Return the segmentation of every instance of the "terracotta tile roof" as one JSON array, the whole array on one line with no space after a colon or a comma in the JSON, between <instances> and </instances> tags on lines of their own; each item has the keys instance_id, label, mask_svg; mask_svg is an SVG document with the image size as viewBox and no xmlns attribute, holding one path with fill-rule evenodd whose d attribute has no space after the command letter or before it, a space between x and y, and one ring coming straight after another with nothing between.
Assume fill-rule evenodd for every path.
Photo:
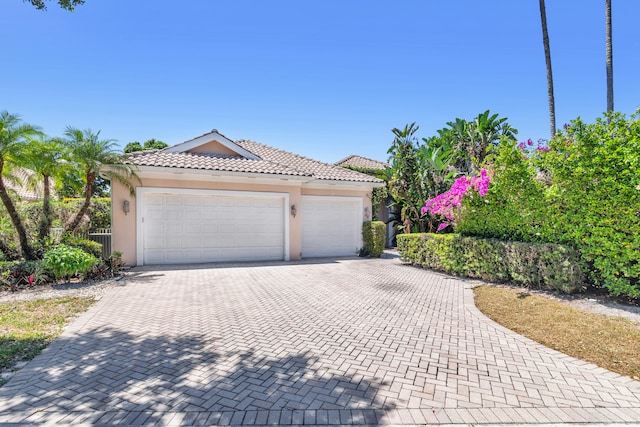
<instances>
[{"instance_id":1,"label":"terracotta tile roof","mask_svg":"<svg viewBox=\"0 0 640 427\"><path fill-rule=\"evenodd\" d=\"M320 180L327 180L351 182L363 182L378 183L382 181L374 177L331 164L321 162L256 142L244 140L233 141L238 146L258 157L258 160L248 159L244 157L215 154L208 154L188 152L167 152L163 150L151 150L129 153L129 157L133 163L139 166L148 166L189 169L224 171L246 173L259 173L291 176L310 177Z\"/></svg>"},{"instance_id":2,"label":"terracotta tile roof","mask_svg":"<svg viewBox=\"0 0 640 427\"><path fill-rule=\"evenodd\" d=\"M289 152L271 147L260 143L246 140L240 140L235 142L245 149L265 160L267 160L291 167L309 174L317 179L324 180L346 181L355 182L373 182L377 183L382 181L374 177L331 164L321 162Z\"/></svg>"},{"instance_id":3,"label":"terracotta tile roof","mask_svg":"<svg viewBox=\"0 0 640 427\"><path fill-rule=\"evenodd\" d=\"M12 171L11 174L16 180L11 180L4 177L2 178L6 187L16 195L19 199L27 201L38 201L43 199L44 193L44 186L42 180L39 179L34 188L30 187L27 182L28 180L35 172L25 168L17 168ZM51 199L55 199L57 197L55 192L53 180L50 180L50 195Z\"/></svg>"},{"instance_id":4,"label":"terracotta tile roof","mask_svg":"<svg viewBox=\"0 0 640 427\"><path fill-rule=\"evenodd\" d=\"M263 160L252 160L237 156L231 156L227 155L184 152L177 152L171 153L160 150L152 150L130 153L129 156L132 162L139 166L148 166L206 170L237 172L263 173L268 174L302 176L311 176L300 171L276 163Z\"/></svg>"},{"instance_id":5,"label":"terracotta tile roof","mask_svg":"<svg viewBox=\"0 0 640 427\"><path fill-rule=\"evenodd\" d=\"M361 169L379 170L383 170L389 166L389 164L357 155L351 155L337 162L336 161L336 165L344 167L347 166L353 167Z\"/></svg>"}]
</instances>

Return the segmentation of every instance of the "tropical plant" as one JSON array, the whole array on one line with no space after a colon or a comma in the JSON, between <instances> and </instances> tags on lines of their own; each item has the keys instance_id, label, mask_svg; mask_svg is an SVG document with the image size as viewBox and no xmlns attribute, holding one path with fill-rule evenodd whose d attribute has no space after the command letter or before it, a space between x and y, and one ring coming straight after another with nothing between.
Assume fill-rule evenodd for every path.
<instances>
[{"instance_id":1,"label":"tropical plant","mask_svg":"<svg viewBox=\"0 0 640 427\"><path fill-rule=\"evenodd\" d=\"M514 140L518 131L508 124L506 117L501 117L497 114L491 114L488 109L470 121L458 118L446 124L450 127L438 131L439 138L452 146L453 151L452 155L455 166L462 173L470 173L477 172L482 166L486 157L497 147L502 139Z\"/></svg>"},{"instance_id":2,"label":"tropical plant","mask_svg":"<svg viewBox=\"0 0 640 427\"><path fill-rule=\"evenodd\" d=\"M29 138L33 137L39 133L38 127L23 123L19 116L11 114L3 110L0 114L0 197L15 229L18 237L23 256L27 260L34 260L38 257L29 241L26 229L21 219L4 183L4 179L7 173L10 168L18 165L19 158Z\"/></svg>"},{"instance_id":3,"label":"tropical plant","mask_svg":"<svg viewBox=\"0 0 640 427\"><path fill-rule=\"evenodd\" d=\"M62 139L56 138L49 138L43 135L34 138L30 138L28 144L20 155L20 161L21 165L35 172L27 180L27 185L35 189L41 178L43 185L43 195L42 212L38 227L38 239L41 241L47 237L53 220L53 215L51 205L51 178L62 178L69 169L69 165L65 158L67 151L67 147Z\"/></svg>"},{"instance_id":4,"label":"tropical plant","mask_svg":"<svg viewBox=\"0 0 640 427\"><path fill-rule=\"evenodd\" d=\"M422 179L423 171L423 166L420 161L419 146L415 134L420 127L413 123L401 129L394 128L392 131L395 136L392 145L388 150L390 167L385 170L385 178L389 184L389 192L400 208L402 226L405 233L410 233L415 225L421 231L425 231L425 224L421 219L421 207L426 198L427 192Z\"/></svg>"},{"instance_id":5,"label":"tropical plant","mask_svg":"<svg viewBox=\"0 0 640 427\"><path fill-rule=\"evenodd\" d=\"M539 5L541 20L544 53L545 57L547 80L548 101L550 122L550 132L552 138L555 135L557 128L556 128L555 111L555 104L553 80L551 58L546 13L545 0L539 0Z\"/></svg>"},{"instance_id":6,"label":"tropical plant","mask_svg":"<svg viewBox=\"0 0 640 427\"><path fill-rule=\"evenodd\" d=\"M134 165L128 161L125 155L116 152L114 140L100 139L100 131L95 133L90 130L83 131L69 126L65 132L67 142L70 152L70 161L83 173L84 191L84 202L76 214L65 227L64 232L74 232L89 209L94 185L99 172L108 180L118 182L129 188L132 196L134 195L134 188L130 181L133 178L137 179Z\"/></svg>"}]
</instances>

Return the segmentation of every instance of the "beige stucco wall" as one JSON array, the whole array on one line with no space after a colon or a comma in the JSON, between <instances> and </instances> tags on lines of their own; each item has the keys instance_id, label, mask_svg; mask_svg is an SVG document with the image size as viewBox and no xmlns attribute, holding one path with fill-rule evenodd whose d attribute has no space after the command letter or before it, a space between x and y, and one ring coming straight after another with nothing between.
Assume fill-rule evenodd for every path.
<instances>
[{"instance_id":1,"label":"beige stucco wall","mask_svg":"<svg viewBox=\"0 0 640 427\"><path fill-rule=\"evenodd\" d=\"M365 217L365 212L371 213L370 189L366 188L362 190L342 190L338 188L319 189L305 188L298 185L286 185L224 182L208 181L142 178L140 183L134 183L138 187L172 188L179 189L200 189L263 192L288 193L290 205L296 205L299 210L302 195L363 197L363 221L370 219ZM112 182L112 203L113 207L112 220L112 250L123 253L123 259L127 265L132 266L136 265L136 199L130 196L128 189L121 184ZM289 214L289 248L291 260L299 260L301 252L301 222L300 215L293 216ZM125 200L129 200L130 212L125 214L122 207Z\"/></svg>"}]
</instances>

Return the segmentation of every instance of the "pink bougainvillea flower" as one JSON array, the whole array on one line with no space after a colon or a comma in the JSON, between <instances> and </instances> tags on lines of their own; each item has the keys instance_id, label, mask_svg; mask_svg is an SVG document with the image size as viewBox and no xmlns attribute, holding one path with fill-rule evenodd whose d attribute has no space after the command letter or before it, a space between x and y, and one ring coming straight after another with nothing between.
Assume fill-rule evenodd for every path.
<instances>
[{"instance_id":1,"label":"pink bougainvillea flower","mask_svg":"<svg viewBox=\"0 0 640 427\"><path fill-rule=\"evenodd\" d=\"M449 226L449 224L447 223L441 223L438 227L437 231L441 231Z\"/></svg>"},{"instance_id":2,"label":"pink bougainvillea flower","mask_svg":"<svg viewBox=\"0 0 640 427\"><path fill-rule=\"evenodd\" d=\"M472 188L481 196L484 197L488 191L491 178L486 169L482 169L479 176L469 177L463 176L455 180L451 188L447 191L427 201L421 211L423 214L428 213L444 216L449 222L441 224L437 229L440 231L449 225L453 225L455 220L455 213L461 204L465 194Z\"/></svg>"},{"instance_id":3,"label":"pink bougainvillea flower","mask_svg":"<svg viewBox=\"0 0 640 427\"><path fill-rule=\"evenodd\" d=\"M527 145L531 146L533 145L533 141L529 138L527 141Z\"/></svg>"}]
</instances>

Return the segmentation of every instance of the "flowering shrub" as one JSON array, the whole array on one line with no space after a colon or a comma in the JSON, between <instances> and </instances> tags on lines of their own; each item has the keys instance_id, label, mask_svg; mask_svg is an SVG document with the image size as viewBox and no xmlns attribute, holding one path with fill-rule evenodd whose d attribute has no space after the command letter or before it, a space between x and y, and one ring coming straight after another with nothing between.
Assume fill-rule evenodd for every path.
<instances>
[{"instance_id":1,"label":"flowering shrub","mask_svg":"<svg viewBox=\"0 0 640 427\"><path fill-rule=\"evenodd\" d=\"M456 212L456 232L465 235L512 241L556 243L564 244L580 250L583 263L589 267L589 278L592 284L606 288L610 294L640 299L640 115L634 115L629 121L624 115L616 113L590 124L577 120L568 125L550 141L548 146L542 144L532 152L528 143L502 144L493 160L491 186L485 198L464 197Z\"/></svg>"},{"instance_id":2,"label":"flowering shrub","mask_svg":"<svg viewBox=\"0 0 640 427\"><path fill-rule=\"evenodd\" d=\"M456 226L456 232L466 235L514 241L541 242L548 241L548 215L544 184L536 178L538 173L530 157L524 154L519 146L509 142L505 142L498 147L493 163L493 175L490 189L483 198L466 197L458 211Z\"/></svg>"},{"instance_id":3,"label":"flowering shrub","mask_svg":"<svg viewBox=\"0 0 640 427\"><path fill-rule=\"evenodd\" d=\"M533 142L530 138L525 142L519 142L517 146L519 149L526 153L531 153L531 149L535 152L545 152L549 150L549 146L547 145L548 141L543 139L539 139L535 148L533 146Z\"/></svg>"},{"instance_id":4,"label":"flowering shrub","mask_svg":"<svg viewBox=\"0 0 640 427\"><path fill-rule=\"evenodd\" d=\"M460 206L465 195L472 189L479 193L483 198L487 193L491 179L489 174L486 169L482 169L479 176L469 177L464 176L455 180L451 188L447 191L428 201L422 209L423 214L429 213L445 217L450 223L454 223L455 219L455 213ZM437 228L439 232L450 224L444 223Z\"/></svg>"}]
</instances>

